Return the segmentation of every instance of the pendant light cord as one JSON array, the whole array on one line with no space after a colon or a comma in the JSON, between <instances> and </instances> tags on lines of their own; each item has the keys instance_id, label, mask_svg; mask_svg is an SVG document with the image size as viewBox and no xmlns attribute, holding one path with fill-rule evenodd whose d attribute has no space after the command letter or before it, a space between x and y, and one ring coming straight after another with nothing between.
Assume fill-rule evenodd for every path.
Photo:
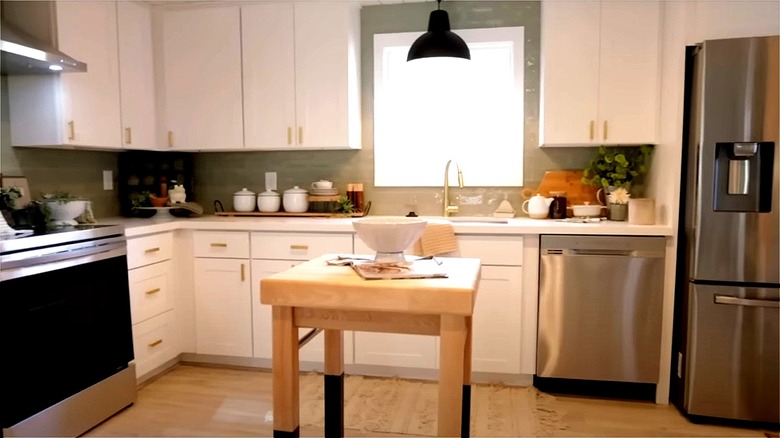
<instances>
[{"instance_id":1,"label":"pendant light cord","mask_svg":"<svg viewBox=\"0 0 780 438\"><path fill-rule=\"evenodd\" d=\"M441 0L437 0L437 10L440 10Z\"/></svg>"}]
</instances>

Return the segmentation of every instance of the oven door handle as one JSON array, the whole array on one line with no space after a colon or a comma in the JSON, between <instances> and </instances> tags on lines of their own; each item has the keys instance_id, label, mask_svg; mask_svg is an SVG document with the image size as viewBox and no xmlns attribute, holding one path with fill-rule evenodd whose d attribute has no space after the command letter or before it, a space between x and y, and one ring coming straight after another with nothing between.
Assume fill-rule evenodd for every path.
<instances>
[{"instance_id":1,"label":"oven door handle","mask_svg":"<svg viewBox=\"0 0 780 438\"><path fill-rule=\"evenodd\" d=\"M35 275L60 269L64 269L76 266L112 258L121 257L127 255L126 244L123 238L121 242L119 242L96 246L89 248L84 248L79 252L57 254L53 254L46 257L46 261L42 263L35 263L35 260L27 259L23 261L26 263L17 262L18 266L9 267L7 263L3 263L2 271L0 269L0 282L13 279Z\"/></svg>"}]
</instances>

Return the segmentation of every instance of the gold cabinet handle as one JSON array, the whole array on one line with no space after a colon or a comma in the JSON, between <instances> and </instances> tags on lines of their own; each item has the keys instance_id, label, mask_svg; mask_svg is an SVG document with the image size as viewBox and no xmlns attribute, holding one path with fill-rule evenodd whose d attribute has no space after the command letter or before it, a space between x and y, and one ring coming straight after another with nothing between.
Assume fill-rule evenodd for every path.
<instances>
[{"instance_id":1,"label":"gold cabinet handle","mask_svg":"<svg viewBox=\"0 0 780 438\"><path fill-rule=\"evenodd\" d=\"M242 262L240 270L241 280L243 283L245 280L245 266Z\"/></svg>"},{"instance_id":2,"label":"gold cabinet handle","mask_svg":"<svg viewBox=\"0 0 780 438\"><path fill-rule=\"evenodd\" d=\"M152 295L160 292L161 290L161 288L156 288L149 290L144 293L147 295Z\"/></svg>"},{"instance_id":3,"label":"gold cabinet handle","mask_svg":"<svg viewBox=\"0 0 780 438\"><path fill-rule=\"evenodd\" d=\"M161 344L163 341L162 339L158 339L149 343L148 344L149 347L154 347Z\"/></svg>"},{"instance_id":4,"label":"gold cabinet handle","mask_svg":"<svg viewBox=\"0 0 780 438\"><path fill-rule=\"evenodd\" d=\"M592 140L594 139L595 121L593 120L590 121L589 132L589 139Z\"/></svg>"},{"instance_id":5,"label":"gold cabinet handle","mask_svg":"<svg viewBox=\"0 0 780 438\"><path fill-rule=\"evenodd\" d=\"M288 127L287 130L287 141L288 145L292 144L293 129L292 127Z\"/></svg>"},{"instance_id":6,"label":"gold cabinet handle","mask_svg":"<svg viewBox=\"0 0 780 438\"><path fill-rule=\"evenodd\" d=\"M603 123L603 139L606 140L607 140L608 136L608 123L609 122L605 121Z\"/></svg>"},{"instance_id":7,"label":"gold cabinet handle","mask_svg":"<svg viewBox=\"0 0 780 438\"><path fill-rule=\"evenodd\" d=\"M302 144L303 144L303 129L304 128L300 127L298 129L298 139L297 141L299 145Z\"/></svg>"},{"instance_id":8,"label":"gold cabinet handle","mask_svg":"<svg viewBox=\"0 0 780 438\"><path fill-rule=\"evenodd\" d=\"M150 253L154 253L160 251L160 248L158 247L154 247L156 248L150 248L145 250L144 252L148 254Z\"/></svg>"},{"instance_id":9,"label":"gold cabinet handle","mask_svg":"<svg viewBox=\"0 0 780 438\"><path fill-rule=\"evenodd\" d=\"M228 246L227 243L211 243L210 246L213 247L226 248Z\"/></svg>"},{"instance_id":10,"label":"gold cabinet handle","mask_svg":"<svg viewBox=\"0 0 780 438\"><path fill-rule=\"evenodd\" d=\"M126 144L132 144L132 134L131 129L132 128L129 127L125 128L125 140Z\"/></svg>"},{"instance_id":11,"label":"gold cabinet handle","mask_svg":"<svg viewBox=\"0 0 780 438\"><path fill-rule=\"evenodd\" d=\"M290 250L296 251L307 251L308 249L308 245L290 245Z\"/></svg>"},{"instance_id":12,"label":"gold cabinet handle","mask_svg":"<svg viewBox=\"0 0 780 438\"><path fill-rule=\"evenodd\" d=\"M75 140L75 125L74 121L70 121L66 124L68 125L68 139L71 140Z\"/></svg>"},{"instance_id":13,"label":"gold cabinet handle","mask_svg":"<svg viewBox=\"0 0 780 438\"><path fill-rule=\"evenodd\" d=\"M167 139L168 141L168 147L172 148L174 145L173 133L172 131L168 131Z\"/></svg>"}]
</instances>

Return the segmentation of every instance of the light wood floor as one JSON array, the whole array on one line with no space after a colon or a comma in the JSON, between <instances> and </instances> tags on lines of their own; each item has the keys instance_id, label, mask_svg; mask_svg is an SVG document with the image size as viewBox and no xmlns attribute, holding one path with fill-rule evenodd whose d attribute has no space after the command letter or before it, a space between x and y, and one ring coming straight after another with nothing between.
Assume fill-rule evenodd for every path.
<instances>
[{"instance_id":1,"label":"light wood floor","mask_svg":"<svg viewBox=\"0 0 780 438\"><path fill-rule=\"evenodd\" d=\"M180 365L139 389L137 402L85 434L91 436L271 436L273 431L272 418L272 383L270 371L233 369L186 365ZM777 436L777 432L768 433L762 430L711 425L699 425L691 423L672 406L661 406L646 402L623 401L541 394L531 388L520 390L544 399L543 410L550 410L546 418L556 418L563 425L559 428L537 429L537 435L558 436L626 436L639 437L671 436L688 437ZM399 436L394 434L346 429L347 436ZM301 436L322 436L322 427L302 425ZM486 405L472 407L472 419L477 411L487 417L506 414L493 412ZM319 386L301 381L301 404L312 390L304 386ZM508 424L531 420L527 418L503 418L496 424ZM497 430L490 436L511 436L507 430ZM318 375L308 375L306 382L317 381ZM402 396L394 398L396 402L406 400ZM348 409L362 409L359 404ZM503 402L491 400L490 405ZM509 394L505 390L496 394ZM345 411L346 416L356 414ZM360 379L364 383L371 379Z\"/></svg>"}]
</instances>

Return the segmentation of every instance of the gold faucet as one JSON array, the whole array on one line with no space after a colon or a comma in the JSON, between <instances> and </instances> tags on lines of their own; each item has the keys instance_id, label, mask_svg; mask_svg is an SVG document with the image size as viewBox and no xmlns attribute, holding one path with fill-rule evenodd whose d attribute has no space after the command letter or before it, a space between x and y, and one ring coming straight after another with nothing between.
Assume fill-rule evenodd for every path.
<instances>
[{"instance_id":1,"label":"gold faucet","mask_svg":"<svg viewBox=\"0 0 780 438\"><path fill-rule=\"evenodd\" d=\"M449 171L450 164L454 162L456 166L457 172L458 184L459 188L464 188L463 178L461 170L457 162L453 160L449 160L445 166L444 181L443 187L444 191L443 198L443 216L446 217L452 214L457 214L460 208L456 205L451 205L449 198L449 183L448 179Z\"/></svg>"}]
</instances>

